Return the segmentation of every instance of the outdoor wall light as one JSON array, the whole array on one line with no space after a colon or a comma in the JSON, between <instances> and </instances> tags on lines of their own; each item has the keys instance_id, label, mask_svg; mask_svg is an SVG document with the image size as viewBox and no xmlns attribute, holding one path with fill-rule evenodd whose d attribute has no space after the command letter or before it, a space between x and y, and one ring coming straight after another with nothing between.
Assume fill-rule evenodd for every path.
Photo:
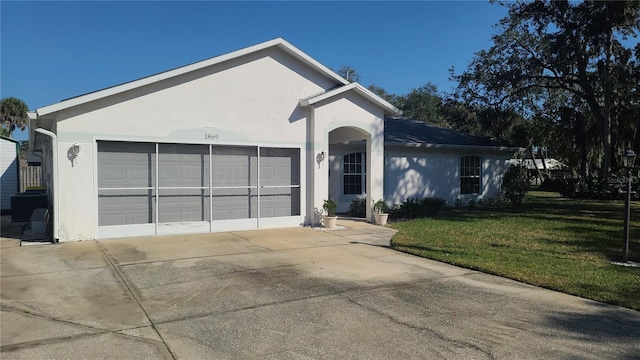
<instances>
[{"instance_id":1,"label":"outdoor wall light","mask_svg":"<svg viewBox=\"0 0 640 360\"><path fill-rule=\"evenodd\" d=\"M77 156L79 154L80 150L80 146L77 142L73 144L72 148L72 152L74 156Z\"/></svg>"},{"instance_id":2,"label":"outdoor wall light","mask_svg":"<svg viewBox=\"0 0 640 360\"><path fill-rule=\"evenodd\" d=\"M325 151L322 151L316 155L316 161L318 165L318 168L320 168L321 164L324 162L325 158Z\"/></svg>"},{"instance_id":3,"label":"outdoor wall light","mask_svg":"<svg viewBox=\"0 0 640 360\"><path fill-rule=\"evenodd\" d=\"M630 214L630 206L632 187L632 169L634 166L636 155L633 150L627 150L623 156L622 159L623 166L628 169L627 180L626 192L625 211L624 228L623 237L623 261L628 262L629 236Z\"/></svg>"}]
</instances>

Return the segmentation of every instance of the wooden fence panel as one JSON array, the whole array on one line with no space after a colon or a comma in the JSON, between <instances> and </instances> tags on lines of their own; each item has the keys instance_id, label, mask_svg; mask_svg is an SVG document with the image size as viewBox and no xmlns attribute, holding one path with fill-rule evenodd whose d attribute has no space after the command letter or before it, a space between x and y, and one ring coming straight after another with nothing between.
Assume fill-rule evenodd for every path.
<instances>
[{"instance_id":1,"label":"wooden fence panel","mask_svg":"<svg viewBox=\"0 0 640 360\"><path fill-rule=\"evenodd\" d=\"M41 177L41 166L28 166L20 168L20 191L24 192L27 188L40 187L42 186Z\"/></svg>"}]
</instances>

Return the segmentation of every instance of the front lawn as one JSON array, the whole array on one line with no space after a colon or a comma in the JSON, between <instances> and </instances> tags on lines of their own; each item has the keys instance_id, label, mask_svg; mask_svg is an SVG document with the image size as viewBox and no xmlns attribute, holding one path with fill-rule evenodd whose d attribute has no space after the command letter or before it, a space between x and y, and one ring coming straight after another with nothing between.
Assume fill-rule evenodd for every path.
<instances>
[{"instance_id":1,"label":"front lawn","mask_svg":"<svg viewBox=\"0 0 640 360\"><path fill-rule=\"evenodd\" d=\"M564 199L553 193L531 192L522 206L503 209L477 208L452 209L441 213L435 218L396 222L391 226L399 231L392 240L392 247L397 250L440 261L493 274L587 298L640 310L640 268L614 265L609 261L620 261L622 256L624 201L600 201ZM640 262L640 202L632 203L629 261Z\"/></svg>"}]
</instances>

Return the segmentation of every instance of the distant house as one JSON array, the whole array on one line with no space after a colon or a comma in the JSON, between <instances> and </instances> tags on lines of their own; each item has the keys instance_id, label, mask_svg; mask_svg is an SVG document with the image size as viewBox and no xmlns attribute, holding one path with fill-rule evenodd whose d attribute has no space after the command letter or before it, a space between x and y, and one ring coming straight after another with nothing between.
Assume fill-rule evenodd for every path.
<instances>
[{"instance_id":1,"label":"distant house","mask_svg":"<svg viewBox=\"0 0 640 360\"><path fill-rule=\"evenodd\" d=\"M11 196L18 192L19 192L19 165L18 146L19 142L13 139L2 136L0 136L0 172L1 176L0 187L0 202L2 211L7 211L11 209Z\"/></svg>"},{"instance_id":2,"label":"distant house","mask_svg":"<svg viewBox=\"0 0 640 360\"><path fill-rule=\"evenodd\" d=\"M444 198L451 204L458 198L493 197L499 195L498 179L515 149L496 142L402 118L398 109L357 83L350 83L283 39L277 39L179 68L73 98L37 109L30 122L30 147L43 155L43 177L53 210L53 237L61 241L70 241L129 236L221 231L318 224L324 200L330 197L337 199L343 210L354 196L366 196L369 202L384 198L390 205L411 197L435 196ZM371 209L367 209L367 218L371 219Z\"/></svg>"}]
</instances>

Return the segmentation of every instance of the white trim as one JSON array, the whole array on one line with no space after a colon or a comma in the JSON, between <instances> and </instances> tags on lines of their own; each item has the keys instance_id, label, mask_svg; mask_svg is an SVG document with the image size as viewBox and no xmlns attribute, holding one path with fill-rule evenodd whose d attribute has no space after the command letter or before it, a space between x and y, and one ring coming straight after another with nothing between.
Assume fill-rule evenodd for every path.
<instances>
[{"instance_id":1,"label":"white trim","mask_svg":"<svg viewBox=\"0 0 640 360\"><path fill-rule=\"evenodd\" d=\"M214 220L211 224L212 232L223 232L241 230L251 230L259 228L257 222L257 218L250 218L248 219L220 220Z\"/></svg>"},{"instance_id":2,"label":"white trim","mask_svg":"<svg viewBox=\"0 0 640 360\"><path fill-rule=\"evenodd\" d=\"M205 233L209 231L210 227L210 221L191 221L189 222L178 222L158 223L157 229L158 227L157 235L183 234L192 233Z\"/></svg>"},{"instance_id":3,"label":"white trim","mask_svg":"<svg viewBox=\"0 0 640 360\"><path fill-rule=\"evenodd\" d=\"M385 142L383 146L400 147L429 148L455 149L466 150L498 151L509 151L513 152L523 150L525 149L520 147L496 146L469 145L440 144L426 143L409 143L389 142Z\"/></svg>"},{"instance_id":4,"label":"white trim","mask_svg":"<svg viewBox=\"0 0 640 360\"><path fill-rule=\"evenodd\" d=\"M358 83L354 82L347 85L326 91L322 93L310 96L299 101L300 106L305 107L312 106L319 102L335 97L352 90L383 109L388 114L396 116L400 116L403 112L394 106Z\"/></svg>"},{"instance_id":5,"label":"white trim","mask_svg":"<svg viewBox=\"0 0 640 360\"><path fill-rule=\"evenodd\" d=\"M198 70L207 67L215 65L273 47L277 47L326 76L340 84L346 85L349 82L280 37L272 40L255 45L229 53L167 71L129 82L83 95L40 108L36 110L38 116L43 116L76 106L141 87Z\"/></svg>"},{"instance_id":6,"label":"white trim","mask_svg":"<svg viewBox=\"0 0 640 360\"><path fill-rule=\"evenodd\" d=\"M120 225L102 226L98 226L97 239L116 238L130 237L149 236L154 236L156 227L154 223L147 224L138 224Z\"/></svg>"},{"instance_id":7,"label":"white trim","mask_svg":"<svg viewBox=\"0 0 640 360\"><path fill-rule=\"evenodd\" d=\"M295 215L297 216L281 217L269 217L260 219L260 229L283 227L291 227L300 226L304 223L304 219L302 215Z\"/></svg>"}]
</instances>

